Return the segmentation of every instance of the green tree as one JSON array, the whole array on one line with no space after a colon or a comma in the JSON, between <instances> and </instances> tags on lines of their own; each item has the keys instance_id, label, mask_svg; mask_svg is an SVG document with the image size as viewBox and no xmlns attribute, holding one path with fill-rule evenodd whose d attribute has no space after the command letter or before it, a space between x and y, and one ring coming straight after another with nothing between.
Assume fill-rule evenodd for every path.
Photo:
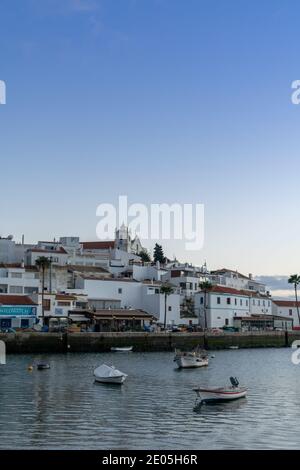
<instances>
[{"instance_id":1,"label":"green tree","mask_svg":"<svg viewBox=\"0 0 300 470\"><path fill-rule=\"evenodd\" d=\"M300 276L297 274L293 274L295 275L291 275L288 280L288 283L293 285L294 286L295 294L296 305L298 318L299 326L300 324L300 318L298 300L298 294L297 290L298 286L300 283Z\"/></svg>"},{"instance_id":2,"label":"green tree","mask_svg":"<svg viewBox=\"0 0 300 470\"><path fill-rule=\"evenodd\" d=\"M151 260L150 256L148 252L149 251L143 250L137 255L142 259L143 262L150 262Z\"/></svg>"},{"instance_id":3,"label":"green tree","mask_svg":"<svg viewBox=\"0 0 300 470\"><path fill-rule=\"evenodd\" d=\"M164 330L166 330L167 316L167 297L171 294L173 293L173 287L166 283L161 286L160 291L161 294L164 294L165 307L164 316Z\"/></svg>"},{"instance_id":4,"label":"green tree","mask_svg":"<svg viewBox=\"0 0 300 470\"><path fill-rule=\"evenodd\" d=\"M44 310L44 300L45 280L45 274L46 270L50 267L50 264L51 262L49 258L42 256L38 258L37 258L35 263L39 270L42 274L42 311L43 325L44 323L44 317L45 319Z\"/></svg>"},{"instance_id":5,"label":"green tree","mask_svg":"<svg viewBox=\"0 0 300 470\"><path fill-rule=\"evenodd\" d=\"M204 313L205 327L205 331L207 328L207 293L211 290L213 286L212 285L209 281L203 281L200 285L201 290L204 292ZM200 320L200 317L199 318Z\"/></svg>"},{"instance_id":6,"label":"green tree","mask_svg":"<svg viewBox=\"0 0 300 470\"><path fill-rule=\"evenodd\" d=\"M154 249L154 253L153 257L155 264L157 261L163 264L165 263L165 257L164 255L162 246L156 243Z\"/></svg>"}]
</instances>

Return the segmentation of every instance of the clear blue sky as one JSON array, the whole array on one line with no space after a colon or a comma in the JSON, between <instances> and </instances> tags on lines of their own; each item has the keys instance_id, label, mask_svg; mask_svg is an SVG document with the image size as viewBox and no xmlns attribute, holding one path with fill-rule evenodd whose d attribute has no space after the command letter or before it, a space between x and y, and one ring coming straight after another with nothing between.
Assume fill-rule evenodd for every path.
<instances>
[{"instance_id":1,"label":"clear blue sky","mask_svg":"<svg viewBox=\"0 0 300 470\"><path fill-rule=\"evenodd\" d=\"M289 274L300 269L299 236L300 107L291 104L291 82L300 78L299 46L300 34L299 23L300 5L298 1L266 0L97 0L1 0L0 57L0 79L7 83L7 104L0 107L0 144L1 176L0 235L13 233L18 240L24 232L27 242L71 234L88 240L95 239L96 207L100 202L116 202L118 194L128 194L129 202L152 203L205 203L205 245L201 252L185 253L183 248L167 244L166 253L200 264L205 258L211 268L226 266L261 275Z\"/></svg>"}]
</instances>

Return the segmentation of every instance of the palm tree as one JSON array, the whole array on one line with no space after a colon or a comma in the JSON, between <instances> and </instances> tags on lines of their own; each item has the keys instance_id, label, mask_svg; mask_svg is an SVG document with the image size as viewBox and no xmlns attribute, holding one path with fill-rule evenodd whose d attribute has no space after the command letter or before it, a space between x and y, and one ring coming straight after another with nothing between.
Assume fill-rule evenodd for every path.
<instances>
[{"instance_id":1,"label":"palm tree","mask_svg":"<svg viewBox=\"0 0 300 470\"><path fill-rule=\"evenodd\" d=\"M51 262L49 258L42 256L38 258L37 258L35 263L38 268L41 273L42 271L42 310L43 326L44 324L44 300L45 280L45 272L49 267Z\"/></svg>"},{"instance_id":2,"label":"palm tree","mask_svg":"<svg viewBox=\"0 0 300 470\"><path fill-rule=\"evenodd\" d=\"M205 327L205 331L207 328L207 292L211 290L213 286L212 285L209 281L203 281L200 285L201 290L204 291L204 313Z\"/></svg>"},{"instance_id":3,"label":"palm tree","mask_svg":"<svg viewBox=\"0 0 300 470\"><path fill-rule=\"evenodd\" d=\"M299 326L300 324L300 318L298 301L298 297L297 288L300 283L300 277L298 274L294 274L293 276L292 274L288 280L288 283L294 285L295 293L296 305L298 318Z\"/></svg>"},{"instance_id":4,"label":"palm tree","mask_svg":"<svg viewBox=\"0 0 300 470\"><path fill-rule=\"evenodd\" d=\"M164 321L164 330L166 330L167 312L167 296L173 293L173 289L170 285L166 283L167 284L162 285L160 289L160 293L163 294L164 294L165 304Z\"/></svg>"}]
</instances>

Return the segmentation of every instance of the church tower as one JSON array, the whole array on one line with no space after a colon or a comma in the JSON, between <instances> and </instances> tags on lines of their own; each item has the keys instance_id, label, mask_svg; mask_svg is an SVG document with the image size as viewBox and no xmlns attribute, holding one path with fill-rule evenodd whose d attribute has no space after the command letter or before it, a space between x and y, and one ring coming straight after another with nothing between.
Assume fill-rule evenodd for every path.
<instances>
[{"instance_id":1,"label":"church tower","mask_svg":"<svg viewBox=\"0 0 300 470\"><path fill-rule=\"evenodd\" d=\"M131 250L131 237L129 233L128 229L123 223L121 227L120 228L116 230L115 243L116 248L126 252L130 252Z\"/></svg>"}]
</instances>

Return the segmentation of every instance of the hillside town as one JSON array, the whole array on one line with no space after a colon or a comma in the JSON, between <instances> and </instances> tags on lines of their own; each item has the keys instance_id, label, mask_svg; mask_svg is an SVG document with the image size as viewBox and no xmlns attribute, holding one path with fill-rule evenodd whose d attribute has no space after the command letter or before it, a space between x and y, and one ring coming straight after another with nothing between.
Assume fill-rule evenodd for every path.
<instances>
[{"instance_id":1,"label":"hillside town","mask_svg":"<svg viewBox=\"0 0 300 470\"><path fill-rule=\"evenodd\" d=\"M156 254L152 260L137 236L133 237L127 227L123 225L115 233L115 239L110 241L81 241L78 236L64 237L51 241L40 241L36 244L26 244L23 237L22 242L16 243L12 235L0 238L0 330L4 332L33 329L39 331L106 331L180 331L227 330L232 331L287 330L299 327L297 302L290 300L275 300L262 282L257 281L252 274L245 275L230 269L209 270L206 264L199 267L163 257L162 247L156 245Z\"/></svg>"}]
</instances>

